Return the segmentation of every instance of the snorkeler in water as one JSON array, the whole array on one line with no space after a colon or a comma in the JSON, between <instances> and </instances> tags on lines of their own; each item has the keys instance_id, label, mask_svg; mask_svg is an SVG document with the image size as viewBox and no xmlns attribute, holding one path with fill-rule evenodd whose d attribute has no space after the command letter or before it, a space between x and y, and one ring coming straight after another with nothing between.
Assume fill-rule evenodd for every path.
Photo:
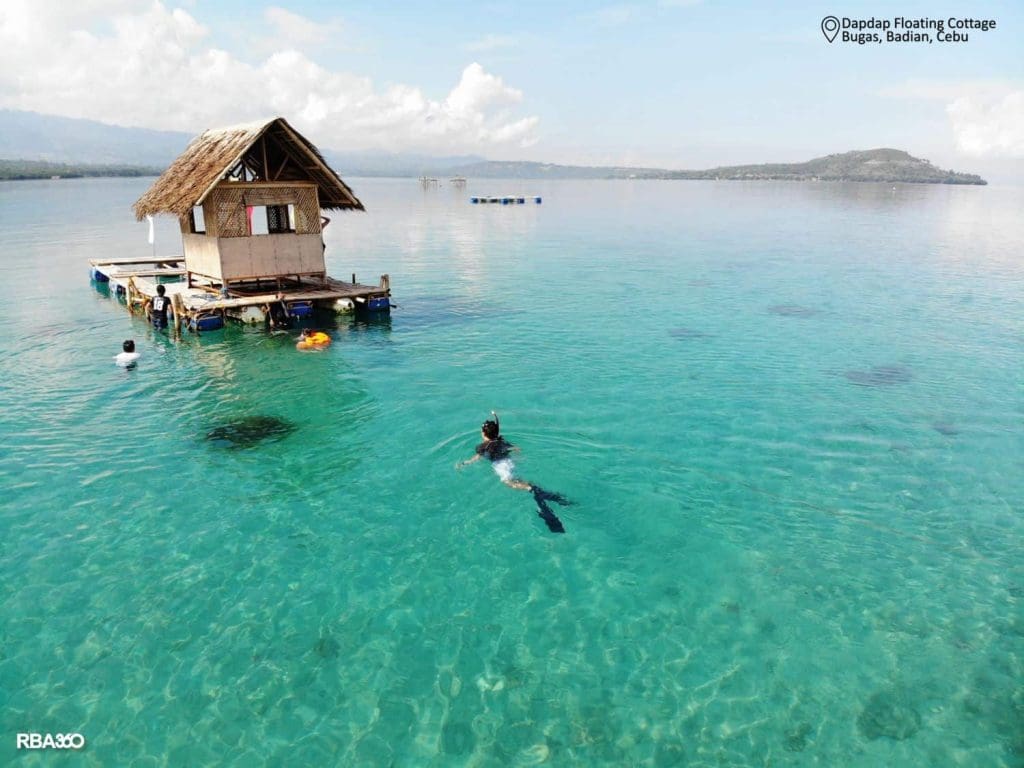
<instances>
[{"instance_id":1,"label":"snorkeler in water","mask_svg":"<svg viewBox=\"0 0 1024 768\"><path fill-rule=\"evenodd\" d=\"M500 433L500 426L497 414L492 410L492 418L484 422L481 427L483 442L478 445L472 458L456 463L456 470L473 463L484 457L491 461L492 467L504 484L512 488L531 492L538 507L538 514L545 522L551 532L565 533L564 527L546 501L553 501L564 506L572 503L561 494L547 491L514 476L515 467L510 453L519 452L519 448L509 443Z\"/></svg>"}]
</instances>

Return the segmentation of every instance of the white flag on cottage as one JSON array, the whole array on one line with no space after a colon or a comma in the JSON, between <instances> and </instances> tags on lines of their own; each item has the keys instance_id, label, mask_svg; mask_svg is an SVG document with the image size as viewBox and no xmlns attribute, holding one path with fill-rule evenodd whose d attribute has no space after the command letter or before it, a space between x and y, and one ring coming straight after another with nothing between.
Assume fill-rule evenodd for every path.
<instances>
[{"instance_id":1,"label":"white flag on cottage","mask_svg":"<svg viewBox=\"0 0 1024 768\"><path fill-rule=\"evenodd\" d=\"M154 220L151 215L147 215L146 218L148 222L149 226L148 235L148 243L152 245L155 243Z\"/></svg>"}]
</instances>

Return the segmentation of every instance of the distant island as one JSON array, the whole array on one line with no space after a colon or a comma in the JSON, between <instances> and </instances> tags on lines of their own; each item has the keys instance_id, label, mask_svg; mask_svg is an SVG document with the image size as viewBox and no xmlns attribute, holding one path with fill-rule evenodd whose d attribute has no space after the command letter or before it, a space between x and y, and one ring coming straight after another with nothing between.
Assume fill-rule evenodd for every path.
<instances>
[{"instance_id":1,"label":"distant island","mask_svg":"<svg viewBox=\"0 0 1024 768\"><path fill-rule=\"evenodd\" d=\"M510 161L502 162L488 161L461 166L448 170L470 178L577 179L655 179L678 180L746 180L836 181L986 185L986 181L977 175L940 169L928 161L914 157L902 150L884 148L828 155L802 163L781 163L718 167L706 170L674 170L647 168L574 166Z\"/></svg>"},{"instance_id":2,"label":"distant island","mask_svg":"<svg viewBox=\"0 0 1024 768\"><path fill-rule=\"evenodd\" d=\"M900 149L875 149L834 154L801 163L780 163L719 167L706 170L681 170L635 167L579 166L520 161L490 161L475 155L441 157L407 153L326 149L324 153L330 164L344 176L468 178L561 179L767 180L889 182L986 185L981 176L941 169ZM185 147L192 138L188 133L116 126L95 121L12 110L0 109L0 159L0 176L0 180L64 178L88 176L157 176Z\"/></svg>"},{"instance_id":3,"label":"distant island","mask_svg":"<svg viewBox=\"0 0 1024 768\"><path fill-rule=\"evenodd\" d=\"M162 168L116 164L76 164L23 160L0 160L0 181L61 178L106 177L125 177L154 176L162 173Z\"/></svg>"}]
</instances>

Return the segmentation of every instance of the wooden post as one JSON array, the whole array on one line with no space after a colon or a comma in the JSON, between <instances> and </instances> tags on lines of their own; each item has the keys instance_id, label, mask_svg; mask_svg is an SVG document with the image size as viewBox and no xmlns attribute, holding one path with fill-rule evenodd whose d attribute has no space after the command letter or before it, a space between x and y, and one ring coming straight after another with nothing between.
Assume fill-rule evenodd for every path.
<instances>
[{"instance_id":1,"label":"wooden post","mask_svg":"<svg viewBox=\"0 0 1024 768\"><path fill-rule=\"evenodd\" d=\"M352 273L352 279L351 281L354 286L356 283L356 277L355 273Z\"/></svg>"},{"instance_id":2,"label":"wooden post","mask_svg":"<svg viewBox=\"0 0 1024 768\"><path fill-rule=\"evenodd\" d=\"M137 291L133 276L129 276L126 288L126 300L128 308L130 314L134 315L134 295Z\"/></svg>"},{"instance_id":3,"label":"wooden post","mask_svg":"<svg viewBox=\"0 0 1024 768\"><path fill-rule=\"evenodd\" d=\"M180 339L181 333L181 321L184 316L184 308L180 293L175 293L172 297L172 303L174 319L174 339Z\"/></svg>"},{"instance_id":4,"label":"wooden post","mask_svg":"<svg viewBox=\"0 0 1024 768\"><path fill-rule=\"evenodd\" d=\"M382 274L380 280L380 287L386 290L390 290L390 282L388 274Z\"/></svg>"}]
</instances>

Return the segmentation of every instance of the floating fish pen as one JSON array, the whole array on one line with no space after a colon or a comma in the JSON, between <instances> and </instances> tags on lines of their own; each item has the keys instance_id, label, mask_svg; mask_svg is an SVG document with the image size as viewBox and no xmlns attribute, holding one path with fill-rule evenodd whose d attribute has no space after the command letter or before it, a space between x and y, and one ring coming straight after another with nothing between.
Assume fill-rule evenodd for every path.
<instances>
[{"instance_id":1,"label":"floating fish pen","mask_svg":"<svg viewBox=\"0 0 1024 768\"><path fill-rule=\"evenodd\" d=\"M157 295L157 286L163 285L175 319L174 327L200 331L222 326L226 319L261 323L277 308L296 318L312 314L315 310L350 311L354 310L387 311L390 307L390 279L384 274L377 285L341 281L326 275L323 229L330 221L322 210L364 210L364 206L326 162L317 149L281 117L268 121L208 131L196 138L133 207L138 220L162 214L177 216L181 231L183 256L90 260L90 274L94 281L111 284L132 312Z\"/></svg>"},{"instance_id":2,"label":"floating fish pen","mask_svg":"<svg viewBox=\"0 0 1024 768\"><path fill-rule=\"evenodd\" d=\"M524 204L529 200L536 204L542 204L542 196L514 196L492 197L484 197L474 196L469 198L471 204L483 204L518 205Z\"/></svg>"}]
</instances>

